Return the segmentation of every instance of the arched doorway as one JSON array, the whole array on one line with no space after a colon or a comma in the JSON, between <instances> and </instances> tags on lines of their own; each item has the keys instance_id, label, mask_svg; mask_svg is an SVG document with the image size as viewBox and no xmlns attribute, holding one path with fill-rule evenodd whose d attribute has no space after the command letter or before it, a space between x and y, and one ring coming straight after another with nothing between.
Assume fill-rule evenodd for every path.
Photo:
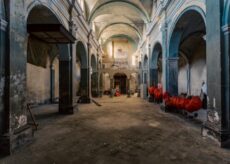
<instances>
[{"instance_id":1,"label":"arched doorway","mask_svg":"<svg viewBox=\"0 0 230 164\"><path fill-rule=\"evenodd\" d=\"M97 61L95 55L91 55L91 72L92 70L91 75L91 93L93 97L97 97L98 95L98 78L97 65Z\"/></svg>"},{"instance_id":2,"label":"arched doorway","mask_svg":"<svg viewBox=\"0 0 230 164\"><path fill-rule=\"evenodd\" d=\"M88 73L87 58L87 54L86 49L84 45L81 41L78 41L76 47L76 69L80 71L77 71L77 77L76 84L75 84L77 87L77 96L88 96Z\"/></svg>"},{"instance_id":3,"label":"arched doorway","mask_svg":"<svg viewBox=\"0 0 230 164\"><path fill-rule=\"evenodd\" d=\"M153 86L157 86L158 83L162 83L162 47L160 43L156 43L153 49L150 65L150 85Z\"/></svg>"},{"instance_id":4,"label":"arched doorway","mask_svg":"<svg viewBox=\"0 0 230 164\"><path fill-rule=\"evenodd\" d=\"M180 94L184 92L190 95L200 95L200 92L203 81L205 84L207 79L206 56L206 39L205 41L206 29L205 22L202 15L197 11L192 9L184 12L179 18L176 23L171 36L169 48L169 55L167 61L167 89L172 95L176 95Z\"/></svg>"},{"instance_id":5,"label":"arched doorway","mask_svg":"<svg viewBox=\"0 0 230 164\"><path fill-rule=\"evenodd\" d=\"M148 76L148 59L147 55L145 55L144 60L143 64L144 62L143 69L143 83L146 84L147 84L148 78L147 74Z\"/></svg>"},{"instance_id":6,"label":"arched doorway","mask_svg":"<svg viewBox=\"0 0 230 164\"><path fill-rule=\"evenodd\" d=\"M27 101L32 104L39 104L52 103L56 101L58 102L59 94L59 58L58 60L59 51L58 46L55 44L48 43L38 38L31 33L28 37L27 61ZM36 6L30 11L27 21L27 25L40 24L60 24L60 23L56 16L47 8L43 6Z\"/></svg>"},{"instance_id":7,"label":"arched doorway","mask_svg":"<svg viewBox=\"0 0 230 164\"><path fill-rule=\"evenodd\" d=\"M126 74L122 73L116 73L114 76L114 85L115 89L118 89L119 90L121 94L127 94L127 78Z\"/></svg>"},{"instance_id":8,"label":"arched doorway","mask_svg":"<svg viewBox=\"0 0 230 164\"><path fill-rule=\"evenodd\" d=\"M76 40L68 30L64 27L59 19L50 9L46 7L41 5L36 5L30 12L28 16L27 23L28 40L27 53L27 94L27 98L29 103L41 104L48 103L56 101L59 105L59 113L64 114L73 114L72 76L72 54L70 46Z\"/></svg>"},{"instance_id":9,"label":"arched doorway","mask_svg":"<svg viewBox=\"0 0 230 164\"><path fill-rule=\"evenodd\" d=\"M143 93L142 98L146 99L148 96L148 58L146 54L144 57L143 64L143 68L142 66L143 71L142 80L143 80L142 93L142 95Z\"/></svg>"}]
</instances>

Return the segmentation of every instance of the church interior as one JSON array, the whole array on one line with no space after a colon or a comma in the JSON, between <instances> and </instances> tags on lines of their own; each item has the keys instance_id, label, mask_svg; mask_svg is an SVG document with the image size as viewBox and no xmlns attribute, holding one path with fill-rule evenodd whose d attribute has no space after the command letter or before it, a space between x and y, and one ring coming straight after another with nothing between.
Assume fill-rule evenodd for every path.
<instances>
[{"instance_id":1,"label":"church interior","mask_svg":"<svg viewBox=\"0 0 230 164\"><path fill-rule=\"evenodd\" d=\"M139 164L162 163L230 163L230 57L230 0L75 0L0 0L0 163L12 164L43 163L53 164L66 163L95 164Z\"/></svg>"}]
</instances>

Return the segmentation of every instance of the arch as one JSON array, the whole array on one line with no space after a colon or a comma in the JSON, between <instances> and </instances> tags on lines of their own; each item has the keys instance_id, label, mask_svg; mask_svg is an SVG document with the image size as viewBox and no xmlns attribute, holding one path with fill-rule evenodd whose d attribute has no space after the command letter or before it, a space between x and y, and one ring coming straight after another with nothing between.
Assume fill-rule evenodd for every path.
<instances>
[{"instance_id":1,"label":"arch","mask_svg":"<svg viewBox=\"0 0 230 164\"><path fill-rule=\"evenodd\" d=\"M99 38L100 38L102 34L105 30L111 26L118 25L122 25L120 24L124 25L128 26L128 27L133 29L137 32L139 39L140 39L142 35L141 34L139 30L134 26L131 25L131 24L124 22L114 22L116 23L112 23L107 25L100 31L98 39Z\"/></svg>"},{"instance_id":2,"label":"arch","mask_svg":"<svg viewBox=\"0 0 230 164\"><path fill-rule=\"evenodd\" d=\"M197 29L193 27L199 26L196 24L200 22L198 21L202 21L202 23L203 27L200 28L206 27L205 16L204 12L200 7L196 6L191 6L182 11L176 19L175 19L173 24L170 29L169 42L169 54L168 52L169 57L178 57L179 52L179 48L181 40L185 40L188 35L197 33L197 31L201 32L202 30L191 31L194 29ZM196 20L194 21L190 21L182 24L183 21L186 20L186 17L190 17L190 19ZM190 28L189 26L190 24Z\"/></svg>"},{"instance_id":3,"label":"arch","mask_svg":"<svg viewBox=\"0 0 230 164\"><path fill-rule=\"evenodd\" d=\"M101 33L100 39L107 40L107 39L112 37L113 36L120 36L118 35L123 36L121 35L125 36L125 35L132 39L133 40L138 43L138 42L140 39L139 35L138 34L135 29L131 28L127 28L127 25L123 24L115 24L117 25L110 26L106 28L103 32L104 33Z\"/></svg>"},{"instance_id":4,"label":"arch","mask_svg":"<svg viewBox=\"0 0 230 164\"><path fill-rule=\"evenodd\" d=\"M153 86L157 86L159 82L160 84L162 81L162 60L159 59L162 59L162 50L163 52L162 45L158 42L157 41L153 48L150 64L150 69L149 73L150 77L150 85Z\"/></svg>"},{"instance_id":5,"label":"arch","mask_svg":"<svg viewBox=\"0 0 230 164\"><path fill-rule=\"evenodd\" d=\"M83 42L82 41L78 41L76 44L76 54L78 59L80 60L81 64L81 68L87 68L88 64L86 63L88 63L87 60L87 53L86 49L87 50Z\"/></svg>"},{"instance_id":6,"label":"arch","mask_svg":"<svg viewBox=\"0 0 230 164\"><path fill-rule=\"evenodd\" d=\"M92 11L89 17L89 18L88 22L90 23L92 21L96 14L98 10L107 5L110 5L111 3L115 3L117 2L129 5L136 10L136 11L141 13L142 17L142 20L143 18L144 22L148 22L150 19L147 13L144 12L140 7L135 4L128 1L123 1L125 0L120 1L116 0L111 0L106 2L105 2L97 6L95 6L95 7Z\"/></svg>"},{"instance_id":7,"label":"arch","mask_svg":"<svg viewBox=\"0 0 230 164\"><path fill-rule=\"evenodd\" d=\"M194 96L199 94L201 84L200 79L202 78L198 78L198 74L201 74L203 78L207 78L205 73L206 71L206 64L204 65L203 63L206 63L206 47L206 43L203 37L205 36L206 32L206 28L205 15L202 9L197 6L193 6L187 8L180 13L173 24L170 31L170 35L168 53L168 57L166 71L166 90L173 95L177 95L178 92L187 94L191 94L190 90L198 90L192 93ZM202 63L202 66L198 64Z\"/></svg>"},{"instance_id":8,"label":"arch","mask_svg":"<svg viewBox=\"0 0 230 164\"><path fill-rule=\"evenodd\" d=\"M117 74L125 74L128 78L130 75L130 74L124 71L115 71L110 74L111 76L112 77L113 77Z\"/></svg>"},{"instance_id":9,"label":"arch","mask_svg":"<svg viewBox=\"0 0 230 164\"><path fill-rule=\"evenodd\" d=\"M28 35L27 44L27 62L26 66L27 72L27 86L28 102L33 103L54 103L58 97L63 97L59 94L61 90L59 87L59 83L62 82L61 77L59 77L60 70L59 61L57 56L61 56L65 50L60 51L59 47L55 44L50 44L45 42L38 39L32 35ZM35 5L31 5L28 14L26 17L27 26L29 24L45 24L43 23L52 24L60 24L59 18L57 16L51 9L43 5L36 3L33 4ZM64 46L63 48L69 49Z\"/></svg>"},{"instance_id":10,"label":"arch","mask_svg":"<svg viewBox=\"0 0 230 164\"><path fill-rule=\"evenodd\" d=\"M162 50L162 46L160 42L156 42L156 43L153 48L152 53L150 64L150 68L157 68L157 63L158 59L162 53L163 49Z\"/></svg>"},{"instance_id":11,"label":"arch","mask_svg":"<svg viewBox=\"0 0 230 164\"><path fill-rule=\"evenodd\" d=\"M87 96L89 87L88 86L88 80L89 82L88 75L88 68L87 53L86 48L83 42L79 40L78 40L76 44L76 63L80 69L79 74L77 86L77 93L75 93L79 96Z\"/></svg>"},{"instance_id":12,"label":"arch","mask_svg":"<svg viewBox=\"0 0 230 164\"><path fill-rule=\"evenodd\" d=\"M28 20L30 14L32 10L36 9L34 8L38 8L40 7L45 9L49 11L55 16L58 21L58 23L60 23L64 25L65 24L63 19L61 15L58 13L57 12L57 11L50 7L49 3L47 2L43 2L36 1L32 2L29 6L28 4L27 12L27 15L25 16L25 20ZM44 19L40 19L41 22L38 23L46 23L42 21ZM51 23L50 21L49 23Z\"/></svg>"},{"instance_id":13,"label":"arch","mask_svg":"<svg viewBox=\"0 0 230 164\"><path fill-rule=\"evenodd\" d=\"M122 94L127 94L127 89L128 91L127 84L127 80L128 78L126 74L124 73L115 73L113 76L115 89L118 90L120 90L118 91Z\"/></svg>"},{"instance_id":14,"label":"arch","mask_svg":"<svg viewBox=\"0 0 230 164\"><path fill-rule=\"evenodd\" d=\"M91 70L92 68L91 77L91 92L93 97L97 97L99 96L98 94L99 84L98 86L99 80L98 74L99 75L97 71L97 63L98 65L96 57L93 53L91 56Z\"/></svg>"},{"instance_id":15,"label":"arch","mask_svg":"<svg viewBox=\"0 0 230 164\"><path fill-rule=\"evenodd\" d=\"M173 22L170 28L169 33L169 44L167 45L170 45L170 43L173 37L173 33L176 31L174 31L177 25L177 24L182 17L183 16L188 12L195 12L199 14L202 18L202 19L204 22L206 28L206 15L204 11L201 7L193 5L194 6L190 6L186 8L181 12L180 13L179 15L175 16L175 17L172 22ZM181 33L178 31L176 35L178 35L178 38L180 38ZM177 42L179 41L175 40L173 41ZM170 48L169 46L169 50L170 52Z\"/></svg>"},{"instance_id":16,"label":"arch","mask_svg":"<svg viewBox=\"0 0 230 164\"><path fill-rule=\"evenodd\" d=\"M108 36L108 40L107 38L105 42L113 38L117 38L121 37L128 38L128 39L133 41L136 45L138 45L138 41L126 34L120 34L116 35L113 35L109 37Z\"/></svg>"}]
</instances>

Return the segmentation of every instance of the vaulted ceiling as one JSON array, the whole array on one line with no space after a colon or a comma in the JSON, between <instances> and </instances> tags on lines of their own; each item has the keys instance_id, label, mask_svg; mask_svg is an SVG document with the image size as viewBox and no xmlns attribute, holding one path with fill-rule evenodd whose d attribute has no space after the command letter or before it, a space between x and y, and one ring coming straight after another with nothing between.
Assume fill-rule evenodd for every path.
<instances>
[{"instance_id":1,"label":"vaulted ceiling","mask_svg":"<svg viewBox=\"0 0 230 164\"><path fill-rule=\"evenodd\" d=\"M144 25L150 21L151 11L152 13L153 0L84 0L86 17L88 21L92 26L97 37L99 41L105 42L109 39L116 36L122 36L126 37L131 38L138 44L139 41L142 36Z\"/></svg>"}]
</instances>

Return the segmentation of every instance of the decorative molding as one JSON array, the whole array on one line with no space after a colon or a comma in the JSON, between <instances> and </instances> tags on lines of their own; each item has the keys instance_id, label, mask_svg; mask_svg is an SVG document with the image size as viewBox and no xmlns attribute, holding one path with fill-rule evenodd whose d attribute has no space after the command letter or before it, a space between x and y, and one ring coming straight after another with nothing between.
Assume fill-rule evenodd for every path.
<instances>
[{"instance_id":1,"label":"decorative molding","mask_svg":"<svg viewBox=\"0 0 230 164\"><path fill-rule=\"evenodd\" d=\"M5 20L1 19L0 20L0 30L6 31L7 26L8 24Z\"/></svg>"},{"instance_id":2,"label":"decorative molding","mask_svg":"<svg viewBox=\"0 0 230 164\"><path fill-rule=\"evenodd\" d=\"M162 9L164 9L168 7L170 0L160 0L161 8Z\"/></svg>"},{"instance_id":3,"label":"decorative molding","mask_svg":"<svg viewBox=\"0 0 230 164\"><path fill-rule=\"evenodd\" d=\"M222 31L225 33L230 33L230 25L226 25L222 26Z\"/></svg>"}]
</instances>

